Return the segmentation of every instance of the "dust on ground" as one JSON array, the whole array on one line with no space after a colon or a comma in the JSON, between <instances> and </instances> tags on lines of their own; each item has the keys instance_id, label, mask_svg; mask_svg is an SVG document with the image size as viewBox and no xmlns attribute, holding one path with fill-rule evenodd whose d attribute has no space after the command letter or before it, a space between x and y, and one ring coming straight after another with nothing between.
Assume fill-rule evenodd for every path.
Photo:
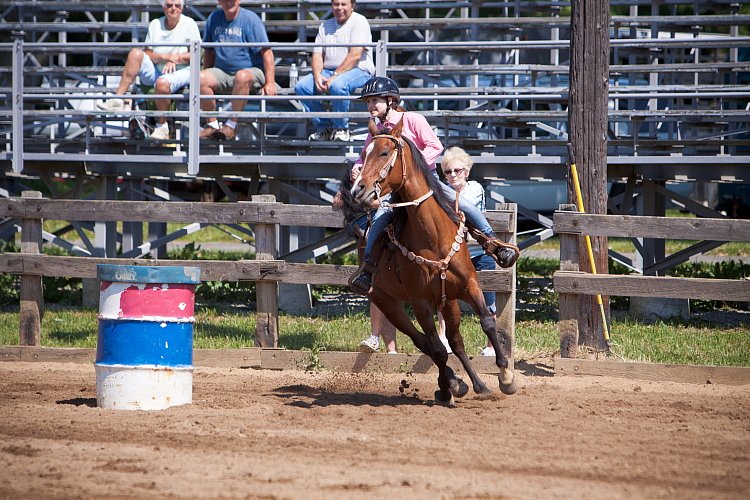
<instances>
[{"instance_id":1,"label":"dust on ground","mask_svg":"<svg viewBox=\"0 0 750 500\"><path fill-rule=\"evenodd\" d=\"M532 376L546 370L519 370L517 395L479 401L471 392L452 409L434 405L435 374L346 373L195 368L193 404L152 412L104 410L96 407L94 366L85 364L0 362L0 498L318 498L747 498L747 481L750 476L750 386L691 385L596 377ZM497 389L497 379L486 374L487 385Z\"/></svg>"}]
</instances>

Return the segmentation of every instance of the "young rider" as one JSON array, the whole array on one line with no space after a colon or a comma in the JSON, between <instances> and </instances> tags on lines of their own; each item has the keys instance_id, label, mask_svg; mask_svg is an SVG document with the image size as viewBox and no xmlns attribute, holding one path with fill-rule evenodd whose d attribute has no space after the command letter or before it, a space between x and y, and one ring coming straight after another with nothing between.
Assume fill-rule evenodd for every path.
<instances>
[{"instance_id":1,"label":"young rider","mask_svg":"<svg viewBox=\"0 0 750 500\"><path fill-rule=\"evenodd\" d=\"M400 90L395 81L389 78L375 76L363 86L359 99L367 104L368 111L372 117L379 120L378 129L383 130L391 130L402 120L402 136L412 141L422 154L433 175L439 179L436 169L436 161L444 147L425 118L419 113L406 111L398 105L400 100ZM465 215L467 225L481 232L478 239L487 254L492 256L501 267L511 267L515 262L519 254L517 247L504 243L497 239L491 227L482 213L476 206L459 198L459 208ZM382 206L377 209L368 232L364 258L364 266L351 281L351 287L356 293L367 294L370 288L376 261L372 254L373 247L393 218L392 209ZM449 199L455 199L455 191L447 185L439 182ZM362 168L364 161L362 154L353 167L355 177ZM369 133L362 151L366 151L372 139Z\"/></svg>"}]
</instances>

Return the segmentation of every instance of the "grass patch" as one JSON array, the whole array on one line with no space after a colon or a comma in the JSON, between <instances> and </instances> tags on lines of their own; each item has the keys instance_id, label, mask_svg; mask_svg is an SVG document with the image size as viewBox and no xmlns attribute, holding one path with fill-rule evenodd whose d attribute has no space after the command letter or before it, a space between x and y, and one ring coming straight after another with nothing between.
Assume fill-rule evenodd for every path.
<instances>
[{"instance_id":1,"label":"grass patch","mask_svg":"<svg viewBox=\"0 0 750 500\"><path fill-rule=\"evenodd\" d=\"M660 363L739 366L750 366L750 337L745 326L721 328L697 320L686 323L677 321L645 324L626 319L615 319L611 331L614 352L627 360ZM360 342L370 331L369 317L362 313L340 316L316 317L281 315L279 319L279 346L288 349L318 351L356 351ZM222 310L210 307L200 307L196 313L196 322L194 326L194 348L228 349L254 346L256 315L250 310ZM46 347L64 347L95 348L98 323L96 310L79 308L51 307L46 310L42 324L42 345ZM556 355L559 351L559 336L556 321L523 320L516 324L516 359L524 359ZM473 315L464 315L462 330L467 351L473 354L478 352L486 343L477 318ZM19 316L17 311L0 312L0 345L18 345ZM399 352L417 353L410 339L399 332L397 339Z\"/></svg>"}]
</instances>

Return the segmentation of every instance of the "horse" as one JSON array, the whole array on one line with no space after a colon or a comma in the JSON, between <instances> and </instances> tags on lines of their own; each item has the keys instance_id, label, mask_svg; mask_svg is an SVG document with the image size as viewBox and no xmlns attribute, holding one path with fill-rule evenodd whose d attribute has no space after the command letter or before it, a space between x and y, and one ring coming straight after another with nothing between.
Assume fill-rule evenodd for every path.
<instances>
[{"instance_id":1,"label":"horse","mask_svg":"<svg viewBox=\"0 0 750 500\"><path fill-rule=\"evenodd\" d=\"M439 309L444 317L449 345L462 364L471 380L473 390L483 399L494 394L478 376L469 360L460 331L460 314L459 299L467 302L480 317L481 326L495 350L500 391L512 395L516 390L514 374L500 345L495 318L486 305L465 241L464 224L428 168L421 154L411 141L401 136L402 122L388 133L380 132L372 120L368 128L373 138L364 153L364 164L346 197L367 210L376 208L384 196L391 193L392 207L406 209L398 236L391 225L380 247L374 250L374 255L380 252L368 297L379 307L394 326L407 335L418 349L431 358L438 368L438 389L435 393L436 401L449 407L455 407L454 397L463 397L468 391L468 387L447 364L448 353L439 339L434 319L435 311ZM404 302L411 303L414 314L424 334L414 326L404 307Z\"/></svg>"}]
</instances>

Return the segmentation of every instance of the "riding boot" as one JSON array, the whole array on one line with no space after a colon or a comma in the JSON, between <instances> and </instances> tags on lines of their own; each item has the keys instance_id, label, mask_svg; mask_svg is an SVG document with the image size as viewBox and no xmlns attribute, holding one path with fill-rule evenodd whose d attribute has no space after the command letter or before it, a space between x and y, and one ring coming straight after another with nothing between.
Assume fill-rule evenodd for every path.
<instances>
[{"instance_id":1,"label":"riding boot","mask_svg":"<svg viewBox=\"0 0 750 500\"><path fill-rule=\"evenodd\" d=\"M513 266L520 255L520 250L517 246L510 243L503 242L494 236L489 236L482 233L473 227L469 227L469 231L483 248L486 254L490 255L497 263L501 268L508 268Z\"/></svg>"},{"instance_id":2,"label":"riding boot","mask_svg":"<svg viewBox=\"0 0 750 500\"><path fill-rule=\"evenodd\" d=\"M349 278L349 285L353 292L360 295L368 295L372 287L372 276L376 269L375 264L368 261L363 264L363 266Z\"/></svg>"}]
</instances>

